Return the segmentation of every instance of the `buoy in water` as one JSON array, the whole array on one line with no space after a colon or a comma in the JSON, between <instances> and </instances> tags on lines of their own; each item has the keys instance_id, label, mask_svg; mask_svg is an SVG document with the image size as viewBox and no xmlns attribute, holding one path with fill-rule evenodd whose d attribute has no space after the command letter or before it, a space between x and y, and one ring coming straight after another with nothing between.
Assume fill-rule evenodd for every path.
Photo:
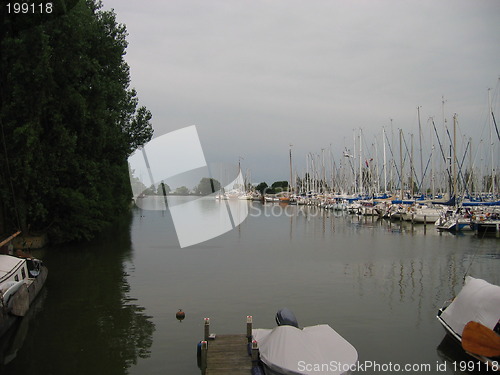
<instances>
[{"instance_id":1,"label":"buoy in water","mask_svg":"<svg viewBox=\"0 0 500 375\"><path fill-rule=\"evenodd\" d=\"M183 309L179 309L179 310L176 314L176 318L180 321L182 321L185 317L185 313L181 310Z\"/></svg>"}]
</instances>

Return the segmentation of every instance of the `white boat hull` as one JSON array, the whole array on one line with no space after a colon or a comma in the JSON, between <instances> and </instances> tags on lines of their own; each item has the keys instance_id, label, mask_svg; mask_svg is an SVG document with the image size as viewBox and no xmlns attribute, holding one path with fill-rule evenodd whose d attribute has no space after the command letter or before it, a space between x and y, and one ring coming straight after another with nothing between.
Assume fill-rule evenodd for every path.
<instances>
[{"instance_id":1,"label":"white boat hull","mask_svg":"<svg viewBox=\"0 0 500 375\"><path fill-rule=\"evenodd\" d=\"M263 363L266 374L271 375L343 375L350 374L355 367L358 357L356 349L346 340L328 325L323 324L300 329L289 325L278 326L273 329L253 329L253 337L258 343L260 358ZM337 367L333 364L343 364Z\"/></svg>"},{"instance_id":2,"label":"white boat hull","mask_svg":"<svg viewBox=\"0 0 500 375\"><path fill-rule=\"evenodd\" d=\"M0 262L4 265L14 265L10 268L4 268L0 267L3 270L1 276L2 282L0 287L2 300L5 302L0 305L0 337L10 328L19 317L23 317L29 311L30 307L44 285L48 272L47 268L40 263L36 263L40 267L30 270L27 265L27 262L40 262L36 260L28 260L7 255L0 255Z\"/></svg>"}]
</instances>

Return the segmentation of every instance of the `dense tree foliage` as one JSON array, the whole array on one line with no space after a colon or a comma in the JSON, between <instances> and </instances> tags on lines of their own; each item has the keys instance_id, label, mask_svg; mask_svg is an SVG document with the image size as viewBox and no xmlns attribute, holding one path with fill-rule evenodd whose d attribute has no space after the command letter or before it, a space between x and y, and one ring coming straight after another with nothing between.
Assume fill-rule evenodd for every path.
<instances>
[{"instance_id":1,"label":"dense tree foliage","mask_svg":"<svg viewBox=\"0 0 500 375\"><path fill-rule=\"evenodd\" d=\"M173 194L178 195L188 195L190 194L190 190L185 186L180 186L182 187L177 187L173 193Z\"/></svg>"},{"instance_id":2,"label":"dense tree foliage","mask_svg":"<svg viewBox=\"0 0 500 375\"><path fill-rule=\"evenodd\" d=\"M262 194L266 193L269 187L267 183L266 182L262 182L258 184L255 189L261 193Z\"/></svg>"},{"instance_id":3,"label":"dense tree foliage","mask_svg":"<svg viewBox=\"0 0 500 375\"><path fill-rule=\"evenodd\" d=\"M276 193L284 191L288 191L288 185L289 187L288 181L276 181L271 185L271 189Z\"/></svg>"},{"instance_id":4,"label":"dense tree foliage","mask_svg":"<svg viewBox=\"0 0 500 375\"><path fill-rule=\"evenodd\" d=\"M90 238L109 224L129 206L130 192L127 158L133 150L147 142L152 137L151 114L145 107L139 107L136 91L130 88L129 68L124 59L127 43L125 26L117 23L114 12L102 10L100 2L95 0L61 0L54 3L55 8L51 18L32 17L30 25L28 14L11 17L3 15L1 20L0 51L0 233L19 229L26 231L48 231L55 242ZM24 24L17 23L21 16Z\"/></svg>"},{"instance_id":5,"label":"dense tree foliage","mask_svg":"<svg viewBox=\"0 0 500 375\"><path fill-rule=\"evenodd\" d=\"M195 194L200 195L207 195L212 194L220 190L221 188L221 183L215 179L205 177L201 179L199 184L195 187L194 192Z\"/></svg>"}]
</instances>

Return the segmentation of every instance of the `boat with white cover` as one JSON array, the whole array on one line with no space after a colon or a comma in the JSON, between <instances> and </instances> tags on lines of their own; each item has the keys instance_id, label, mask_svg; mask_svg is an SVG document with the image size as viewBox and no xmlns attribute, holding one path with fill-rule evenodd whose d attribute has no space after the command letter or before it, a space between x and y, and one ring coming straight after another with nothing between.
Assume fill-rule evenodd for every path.
<instances>
[{"instance_id":1,"label":"boat with white cover","mask_svg":"<svg viewBox=\"0 0 500 375\"><path fill-rule=\"evenodd\" d=\"M300 328L294 319L280 320L280 312L291 313L287 308L278 312L277 316L278 326L272 329L252 329L253 338L258 344L260 359L263 365L266 375L339 375L352 373L355 368L358 357L357 350L343 337L327 324L322 324Z\"/></svg>"},{"instance_id":2,"label":"boat with white cover","mask_svg":"<svg viewBox=\"0 0 500 375\"><path fill-rule=\"evenodd\" d=\"M465 285L454 299L448 304L444 306L438 311L437 318L449 335L459 342L465 351L473 357L489 365L494 364L498 367L500 352L500 286L494 285L484 280L467 276L465 280Z\"/></svg>"}]
</instances>

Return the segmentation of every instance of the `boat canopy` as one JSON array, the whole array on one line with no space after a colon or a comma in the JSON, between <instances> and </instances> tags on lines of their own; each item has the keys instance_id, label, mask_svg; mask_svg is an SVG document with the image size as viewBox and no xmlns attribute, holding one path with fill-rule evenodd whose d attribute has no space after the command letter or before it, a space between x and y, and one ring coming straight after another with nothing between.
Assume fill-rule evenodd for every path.
<instances>
[{"instance_id":1,"label":"boat canopy","mask_svg":"<svg viewBox=\"0 0 500 375\"><path fill-rule=\"evenodd\" d=\"M0 257L0 284L7 280L21 267L24 262L24 260L13 256L1 254Z\"/></svg>"},{"instance_id":2,"label":"boat canopy","mask_svg":"<svg viewBox=\"0 0 500 375\"><path fill-rule=\"evenodd\" d=\"M443 200L437 201L432 201L432 204L437 204L449 206L455 206L456 202L456 198L457 197L453 196L447 201L441 201Z\"/></svg>"},{"instance_id":3,"label":"boat canopy","mask_svg":"<svg viewBox=\"0 0 500 375\"><path fill-rule=\"evenodd\" d=\"M318 375L322 374L337 375L350 373L354 369L358 356L356 349L339 334L328 325L323 324L300 329L289 325L279 326L272 329L253 329L253 338L258 342L260 358L264 364L277 373L285 375Z\"/></svg>"},{"instance_id":4,"label":"boat canopy","mask_svg":"<svg viewBox=\"0 0 500 375\"><path fill-rule=\"evenodd\" d=\"M464 202L463 201L462 206L500 206L500 201L478 201L474 202L470 201L471 202Z\"/></svg>"},{"instance_id":5,"label":"boat canopy","mask_svg":"<svg viewBox=\"0 0 500 375\"><path fill-rule=\"evenodd\" d=\"M478 322L493 330L500 317L500 286L493 285L484 280L467 276L465 280L465 285L450 305L445 309L441 315L442 320L456 333L461 336L464 328L467 323L471 321Z\"/></svg>"},{"instance_id":6,"label":"boat canopy","mask_svg":"<svg viewBox=\"0 0 500 375\"><path fill-rule=\"evenodd\" d=\"M407 200L395 199L397 200L392 200L391 203L394 204L410 204L410 205L416 202L413 200Z\"/></svg>"}]
</instances>

